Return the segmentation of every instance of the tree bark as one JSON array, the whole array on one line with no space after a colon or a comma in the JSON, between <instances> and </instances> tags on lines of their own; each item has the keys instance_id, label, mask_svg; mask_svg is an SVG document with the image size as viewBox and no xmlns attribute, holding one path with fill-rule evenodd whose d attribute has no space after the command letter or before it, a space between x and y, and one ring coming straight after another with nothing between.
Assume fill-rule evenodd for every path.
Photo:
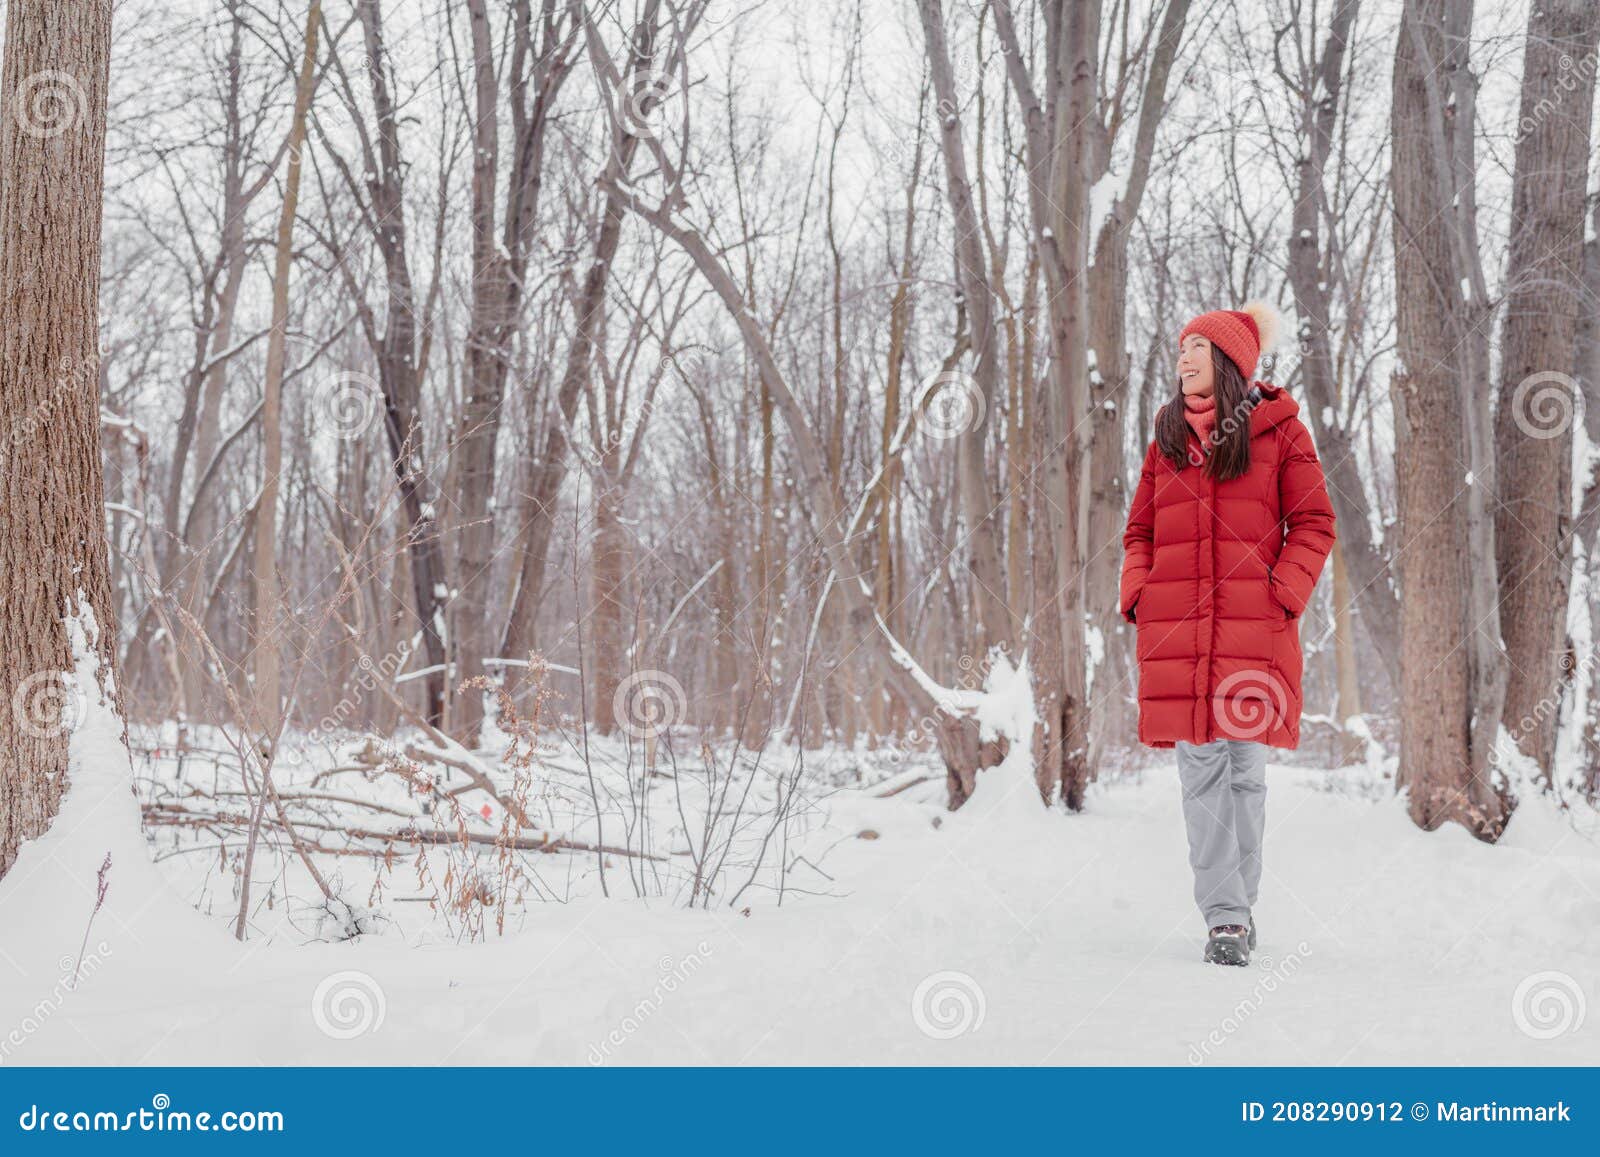
<instances>
[{"instance_id":1,"label":"tree bark","mask_svg":"<svg viewBox=\"0 0 1600 1157\"><path fill-rule=\"evenodd\" d=\"M14 864L21 843L47 830L66 791L70 739L86 698L112 688L116 626L106 540L99 412L98 293L112 3L106 0L62 4L41 0L12 0L7 9L0 97L0 487L0 876ZM78 620L98 656L101 688L77 688L68 619Z\"/></svg>"},{"instance_id":2,"label":"tree bark","mask_svg":"<svg viewBox=\"0 0 1600 1157\"><path fill-rule=\"evenodd\" d=\"M1411 817L1426 830L1457 821L1484 840L1499 838L1512 806L1492 782L1485 743L1498 727L1498 704L1485 695L1477 637L1481 630L1473 572L1494 567L1477 549L1488 526L1475 524L1485 480L1472 431L1483 378L1477 377L1480 313L1466 295L1483 300L1481 274L1463 259L1461 214L1471 212L1470 190L1460 184L1472 171L1471 159L1461 155L1463 136L1470 137L1471 104L1457 84L1447 108L1436 69L1446 68L1445 81L1465 80L1463 27L1471 18L1440 0L1408 0L1399 31L1394 68L1391 121L1398 357L1391 393L1396 415L1396 459L1401 565L1401 758L1397 782L1408 790ZM1462 462L1475 476L1463 480Z\"/></svg>"},{"instance_id":3,"label":"tree bark","mask_svg":"<svg viewBox=\"0 0 1600 1157\"><path fill-rule=\"evenodd\" d=\"M1510 668L1503 716L1509 733L1548 784L1555 755L1571 553L1571 459L1578 398L1572 377L1582 285L1584 215L1594 91L1593 59L1600 32L1600 8L1587 0L1539 0L1529 15L1513 180L1507 304L1502 335L1502 368L1495 434L1499 478L1494 530L1499 578L1499 620Z\"/></svg>"},{"instance_id":4,"label":"tree bark","mask_svg":"<svg viewBox=\"0 0 1600 1157\"><path fill-rule=\"evenodd\" d=\"M1009 77L1020 106L1025 131L1030 217L1033 239L1044 280L1050 355L1048 372L1038 391L1030 504L1033 591L1028 652L1041 724L1035 745L1036 777L1047 799L1059 791L1069 809L1081 807L1089 777L1087 671L1083 578L1086 503L1081 494L1089 445L1088 291L1089 135L1080 128L1093 113L1098 85L1099 0L1071 3L1055 0L1045 6L1045 63L1042 94L1031 78L1008 0L990 0Z\"/></svg>"}]
</instances>

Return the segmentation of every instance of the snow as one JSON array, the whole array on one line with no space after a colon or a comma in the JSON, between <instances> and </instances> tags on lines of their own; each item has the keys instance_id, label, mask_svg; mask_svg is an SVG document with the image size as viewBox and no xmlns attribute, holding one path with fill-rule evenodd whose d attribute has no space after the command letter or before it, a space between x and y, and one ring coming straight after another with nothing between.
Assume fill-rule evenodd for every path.
<instances>
[{"instance_id":1,"label":"snow","mask_svg":"<svg viewBox=\"0 0 1600 1157\"><path fill-rule=\"evenodd\" d=\"M1328 772L1272 765L1260 945L1252 968L1220 969L1199 962L1201 923L1191 904L1178 786L1168 761L1091 791L1087 812L1074 816L1038 806L1025 743L981 777L976 797L957 814L944 810L942 773L921 755L887 776L861 752L812 753L820 781L807 786L825 816L790 849L822 867L779 906L769 892L692 911L666 897L601 899L591 891L566 903L537 904L502 937L455 945L425 918L424 904L389 903L400 928L337 943L298 943L284 930L240 944L228 938L225 915L202 916L177 899L186 856L150 863L113 714L96 702L73 742L73 785L58 821L0 884L3 954L0 1063L224 1064L1081 1063L1238 1064L1585 1063L1594 1059L1594 1024L1566 1032L1561 1019L1600 955L1600 859L1593 832L1543 798L1526 798L1500 845L1488 848L1453 826L1429 835L1414 828L1381 774L1357 768ZM978 712L986 731L1028 736L1034 720L1026 670L993 663ZM111 892L94 925L84 980L64 990L61 971L83 938L98 865L112 852ZM591 878L592 858L551 856L546 873ZM852 767L877 782L831 789L822 781ZM912 785L886 799L882 784Z\"/></svg>"},{"instance_id":2,"label":"snow","mask_svg":"<svg viewBox=\"0 0 1600 1157\"><path fill-rule=\"evenodd\" d=\"M1580 1064L1594 1060L1596 1023L1581 1016L1600 945L1600 815L1573 796L1569 806L1531 786L1525 761L1507 746L1500 763L1523 800L1501 842L1491 848L1454 826L1426 834L1411 824L1382 759L1332 772L1272 764L1259 946L1251 968L1221 969L1199 962L1202 922L1192 906L1177 779L1169 758L1092 788L1084 814L1041 807L1030 766L1036 717L1027 664L991 652L981 691L967 692L984 737L1008 736L1009 752L958 813L944 808L943 771L925 749L775 749L738 758L688 742L642 785L653 800L665 887L628 890L621 856L606 857L611 899L600 896L594 855L540 855L539 876L559 894L520 905L501 933L463 938L444 915L404 895L426 865L404 861L373 908L353 903L339 923L307 922L289 896L309 891L263 837L254 889L278 892L276 907L257 903L244 944L229 936L236 899L196 896L196 879L215 887L217 848L164 829L144 836L133 788L225 778L224 762L174 773L168 751L132 772L119 718L98 692L92 615L69 621L81 697L64 806L47 834L26 844L0 891L0 1064L585 1064L724 1063ZM684 841L706 851L708 816L748 797L747 826L728 825L737 873L716 874L712 903L686 906ZM571 738L540 750L536 806L556 814L574 777ZM783 850L739 890L750 848L773 830L764 808L793 782L802 800L782 821ZM640 745L591 735L607 797L638 780ZM286 797L318 767L315 744L284 745L275 775ZM357 776L335 788L398 807L410 798L389 779ZM322 864L348 895L367 885L361 856ZM448 752L489 774L504 752ZM97 871L110 855L109 893L95 913ZM206 855L166 854L182 839ZM727 791L708 774L737 768Z\"/></svg>"},{"instance_id":3,"label":"snow","mask_svg":"<svg viewBox=\"0 0 1600 1157\"><path fill-rule=\"evenodd\" d=\"M1110 168L1094 183L1090 191L1088 235L1091 239L1097 237L1104 223L1126 192L1128 180L1131 174L1131 166L1126 166L1121 174Z\"/></svg>"}]
</instances>

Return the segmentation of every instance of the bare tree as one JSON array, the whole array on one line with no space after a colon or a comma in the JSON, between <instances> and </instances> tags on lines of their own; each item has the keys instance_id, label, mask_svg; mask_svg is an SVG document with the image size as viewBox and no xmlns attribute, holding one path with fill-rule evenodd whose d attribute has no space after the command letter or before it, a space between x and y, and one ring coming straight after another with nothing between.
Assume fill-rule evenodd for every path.
<instances>
[{"instance_id":1,"label":"bare tree","mask_svg":"<svg viewBox=\"0 0 1600 1157\"><path fill-rule=\"evenodd\" d=\"M1549 782L1555 753L1571 553L1571 457L1577 399L1570 371L1574 366L1580 301L1584 224L1595 88L1593 63L1600 32L1600 6L1573 0L1535 3L1528 20L1513 186L1510 246L1495 438L1500 499L1495 508L1495 540L1499 578L1499 620L1509 667L1504 714L1510 735Z\"/></svg>"},{"instance_id":2,"label":"bare tree","mask_svg":"<svg viewBox=\"0 0 1600 1157\"><path fill-rule=\"evenodd\" d=\"M1037 384L1030 510L1034 513L1031 539L1033 600L1029 652L1040 724L1034 748L1039 786L1048 799L1058 790L1069 807L1081 808L1089 777L1089 713L1086 695L1088 652L1083 611L1084 528L1080 512L1090 434L1089 297L1088 291L1090 139L1082 128L1093 114L1098 91L1101 2L1052 0L1044 5L1043 68L1033 68L1023 47L1009 0L990 0L1009 78L1023 119L1032 236L1044 280L1049 339L1049 373Z\"/></svg>"},{"instance_id":3,"label":"bare tree","mask_svg":"<svg viewBox=\"0 0 1600 1157\"><path fill-rule=\"evenodd\" d=\"M1493 780L1490 760L1504 694L1505 668L1498 641L1493 525L1485 497L1493 488L1493 459L1489 452L1487 332L1490 309L1475 237L1474 83L1468 67L1471 3L1407 0L1396 43L1391 114L1395 265L1399 366L1390 385L1396 416L1401 566L1401 750L1398 783L1408 789L1411 816L1426 829L1457 821L1484 840L1498 839L1514 803Z\"/></svg>"},{"instance_id":4,"label":"bare tree","mask_svg":"<svg viewBox=\"0 0 1600 1157\"><path fill-rule=\"evenodd\" d=\"M939 383L938 390L970 395L933 404L955 405L964 417L957 439L959 496L964 524L964 562L972 578L973 606L971 636L974 660L983 658L991 646L1008 644L1022 619L1006 603L999 506L994 502L986 454L999 388L1001 350L978 210L974 202L962 134L960 107L940 0L918 0L945 161L946 186L954 230L955 262L962 304L967 316L975 371L970 385L964 381Z\"/></svg>"},{"instance_id":5,"label":"bare tree","mask_svg":"<svg viewBox=\"0 0 1600 1157\"><path fill-rule=\"evenodd\" d=\"M616 183L628 181L643 129L664 96L657 42L662 24L660 0L648 0L630 32L626 61L619 70L607 51L594 15L573 4L573 19L581 23L592 65L615 85L616 101L607 110L609 148L604 152L601 201L590 259L574 300L575 328L542 447L535 461L522 504L517 586L505 632L503 654L520 658L532 648L535 616L544 586L544 576L557 505L568 468L569 431L589 377L607 303L607 289L620 242L625 208ZM691 20L701 6L695 4L689 14Z\"/></svg>"},{"instance_id":6,"label":"bare tree","mask_svg":"<svg viewBox=\"0 0 1600 1157\"><path fill-rule=\"evenodd\" d=\"M485 0L468 0L473 72L474 163L472 173L472 307L465 354L466 396L456 448L461 530L454 609L458 680L467 684L483 674L483 660L500 641L488 620L490 571L493 558L496 454L505 389L519 320L544 173L547 136L557 96L573 65L578 19L564 19L557 0L543 0L536 31L529 0L517 0L511 7L508 33L512 45L507 73L512 120L510 164L507 171L503 223L497 238L501 80L497 75L493 30ZM482 693L469 691L453 711L453 732L470 747L476 745L482 717Z\"/></svg>"},{"instance_id":7,"label":"bare tree","mask_svg":"<svg viewBox=\"0 0 1600 1157\"><path fill-rule=\"evenodd\" d=\"M1290 19L1276 35L1274 61L1278 75L1294 99L1298 120L1293 155L1295 190L1288 253L1288 272L1298 316L1299 375L1341 529L1333 560L1335 643L1340 724L1359 714L1352 616L1365 626L1373 651L1383 660L1393 686L1400 685L1399 652L1389 626L1400 613L1390 575L1388 546L1374 539L1372 509L1360 470L1354 432L1343 423L1350 384L1342 379L1333 337L1335 293L1340 292L1348 259L1342 248L1341 216L1351 208L1334 204L1328 186L1330 164L1338 165L1336 135L1348 96L1345 77L1359 0L1339 0L1321 45L1304 4L1291 4ZM1346 733L1344 759L1358 756L1359 738Z\"/></svg>"},{"instance_id":8,"label":"bare tree","mask_svg":"<svg viewBox=\"0 0 1600 1157\"><path fill-rule=\"evenodd\" d=\"M427 309L438 289L439 261L434 262L433 286L420 295L413 277L406 222L406 165L379 0L357 0L356 9L362 32L373 123L367 123L353 85L332 42L329 46L342 100L356 130L360 150L359 171L322 135L323 144L360 211L360 218L384 267L385 303L382 324L353 272L353 257L330 230L323 240L333 251L355 303L360 324L377 363L384 414L384 427L405 527L414 615L426 666L425 717L433 727L444 722L448 659L443 616L449 590L438 526L437 483L432 479L421 409L422 385L427 366ZM436 234L436 251L443 240Z\"/></svg>"},{"instance_id":9,"label":"bare tree","mask_svg":"<svg viewBox=\"0 0 1600 1157\"><path fill-rule=\"evenodd\" d=\"M1118 47L1115 76L1101 79L1100 113L1094 118L1090 180L1094 185L1115 180L1110 164L1120 135L1131 122L1133 129L1127 172L1095 232L1088 281L1091 350L1089 416L1091 420L1088 484L1080 489L1079 501L1087 506L1085 582L1089 592L1116 589L1128 500L1126 452L1131 372L1127 324L1130 245L1157 151L1157 135L1166 111L1168 88L1191 8L1188 0L1167 0L1158 23L1153 12L1137 41L1127 28L1109 30L1106 39ZM1124 693L1132 674L1132 635L1114 600L1099 599L1093 617L1106 643L1106 656L1095 686L1110 689L1094 696L1092 716L1096 753L1114 739L1133 734L1130 697ZM1142 70L1136 115L1127 107ZM1121 7L1115 13L1124 21L1131 19L1131 8ZM1138 438L1143 441L1147 427L1139 427Z\"/></svg>"},{"instance_id":10,"label":"bare tree","mask_svg":"<svg viewBox=\"0 0 1600 1157\"><path fill-rule=\"evenodd\" d=\"M275 247L271 326L268 337L261 421L263 443L261 488L255 511L253 648L255 724L259 735L275 737L281 728L281 703L279 618L282 611L277 556L279 475L282 469L281 399L284 374L295 217L298 203L306 123L316 78L317 38L322 16L320 0L312 0L307 17L304 54L297 81L293 116L288 143L288 163Z\"/></svg>"}]
</instances>

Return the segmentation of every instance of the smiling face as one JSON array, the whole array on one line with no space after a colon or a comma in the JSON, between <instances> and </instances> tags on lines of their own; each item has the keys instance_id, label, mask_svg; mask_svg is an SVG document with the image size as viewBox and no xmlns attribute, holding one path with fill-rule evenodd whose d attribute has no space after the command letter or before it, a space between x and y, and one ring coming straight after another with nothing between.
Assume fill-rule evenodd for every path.
<instances>
[{"instance_id":1,"label":"smiling face","mask_svg":"<svg viewBox=\"0 0 1600 1157\"><path fill-rule=\"evenodd\" d=\"M1211 342L1200 334L1190 334L1182 340L1177 367L1183 395L1210 396L1214 389L1214 368Z\"/></svg>"}]
</instances>

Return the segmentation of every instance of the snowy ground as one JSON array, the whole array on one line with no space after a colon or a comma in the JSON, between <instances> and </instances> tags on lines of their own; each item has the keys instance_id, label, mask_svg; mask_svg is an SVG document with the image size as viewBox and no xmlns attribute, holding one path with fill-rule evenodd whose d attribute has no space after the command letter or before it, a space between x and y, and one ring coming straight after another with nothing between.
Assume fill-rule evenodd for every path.
<instances>
[{"instance_id":1,"label":"snowy ground","mask_svg":"<svg viewBox=\"0 0 1600 1157\"><path fill-rule=\"evenodd\" d=\"M809 856L821 869L796 868L781 907L772 889L753 888L737 906L690 910L681 892L635 898L614 862L611 900L584 884L524 905L505 933L458 945L395 888L379 906L398 914L379 934L306 944L302 921L260 917L245 945L231 940L225 902L209 917L196 910L196 856L171 856L155 865L105 721L91 717L65 811L0 884L0 1063L243 1064L951 1063L1164 1064L1593 1063L1600 1060L1600 1015L1583 1018L1588 998L1600 999L1600 845L1547 801L1525 804L1500 847L1481 846L1457 829L1420 834L1394 799L1361 787L1360 773L1271 768L1261 944L1253 967L1229 970L1200 963L1201 921L1192 907L1175 775L1165 768L1094 790L1087 814L1045 813L1010 767L991 771L973 805L951 816L936 781L881 799L871 790L819 786L788 854ZM111 851L110 894L88 933L87 976L69 981L95 895L96 871ZM538 856L550 878L591 880L594 856Z\"/></svg>"}]
</instances>

